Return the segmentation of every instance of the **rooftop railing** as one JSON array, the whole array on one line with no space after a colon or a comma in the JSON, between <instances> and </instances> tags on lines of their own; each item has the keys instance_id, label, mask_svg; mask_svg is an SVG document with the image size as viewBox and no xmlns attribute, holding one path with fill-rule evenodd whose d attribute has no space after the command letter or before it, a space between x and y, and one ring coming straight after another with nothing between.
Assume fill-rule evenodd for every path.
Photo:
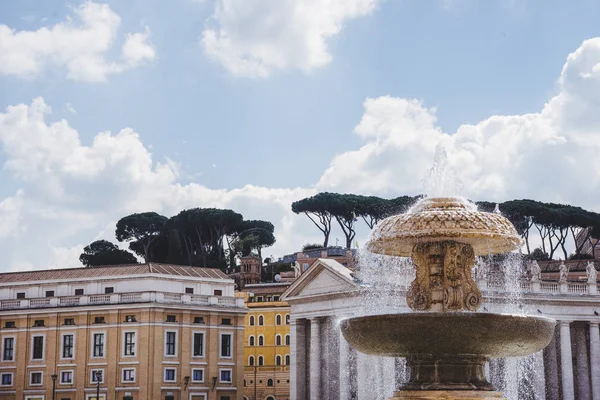
<instances>
[{"instance_id":1,"label":"rooftop railing","mask_svg":"<svg viewBox=\"0 0 600 400\"><path fill-rule=\"evenodd\" d=\"M220 296L197 295L150 291L150 292L119 293L70 296L60 296L44 298L18 299L14 299L0 300L0 310L23 309L49 308L58 307L71 307L95 305L125 304L134 303L164 303L169 304L196 305L211 305L225 307L244 307L244 302L243 298Z\"/></svg>"}]
</instances>

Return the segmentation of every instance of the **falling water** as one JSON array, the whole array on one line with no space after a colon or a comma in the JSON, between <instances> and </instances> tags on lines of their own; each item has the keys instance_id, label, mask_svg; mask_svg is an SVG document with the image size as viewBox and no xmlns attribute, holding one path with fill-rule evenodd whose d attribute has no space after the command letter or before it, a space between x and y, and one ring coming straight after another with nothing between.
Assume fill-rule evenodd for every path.
<instances>
[{"instance_id":1,"label":"falling water","mask_svg":"<svg viewBox=\"0 0 600 400\"><path fill-rule=\"evenodd\" d=\"M358 266L355 277L363 288L361 305L357 308L355 316L407 312L411 311L406 304L405 293L415 276L415 270L410 258L394 257L371 253L362 247L358 256ZM355 375L358 399L385 400L391 396L394 389L406 381L408 377L405 359L370 356L355 352L356 361L355 366L346 372ZM543 380L543 374L535 374L535 370L539 371L539 357L533 356L526 357L491 360L489 367L490 380L497 388L502 391L507 400L540 400L545 398ZM522 275L522 259L520 254L508 254L477 258L477 268L480 276L488 281L490 289L506 295L501 299L491 299L494 303L494 309L500 312L516 314L525 312L521 299L520 279ZM445 148L438 143L435 150L434 162L422 182L423 191L430 197L460 196L463 186L457 174L449 166ZM483 303L482 312L493 306L491 304ZM497 206L495 212L500 212Z\"/></svg>"}]
</instances>

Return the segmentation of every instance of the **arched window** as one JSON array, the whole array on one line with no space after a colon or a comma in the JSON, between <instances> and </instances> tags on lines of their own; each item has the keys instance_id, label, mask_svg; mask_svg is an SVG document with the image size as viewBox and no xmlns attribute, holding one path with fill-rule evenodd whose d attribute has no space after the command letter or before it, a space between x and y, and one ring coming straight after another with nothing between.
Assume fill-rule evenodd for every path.
<instances>
[{"instance_id":1,"label":"arched window","mask_svg":"<svg viewBox=\"0 0 600 400\"><path fill-rule=\"evenodd\" d=\"M286 325L289 325L290 323L290 316L291 315L287 314L286 313L285 320Z\"/></svg>"},{"instance_id":2,"label":"arched window","mask_svg":"<svg viewBox=\"0 0 600 400\"><path fill-rule=\"evenodd\" d=\"M276 335L276 345L280 346L281 344L281 335Z\"/></svg>"},{"instance_id":3,"label":"arched window","mask_svg":"<svg viewBox=\"0 0 600 400\"><path fill-rule=\"evenodd\" d=\"M264 326L264 319L262 315L260 315L258 319L258 325L262 326L263 324Z\"/></svg>"},{"instance_id":4,"label":"arched window","mask_svg":"<svg viewBox=\"0 0 600 400\"><path fill-rule=\"evenodd\" d=\"M273 379L269 378L267 381L267 385L268 387L272 387L274 383Z\"/></svg>"},{"instance_id":5,"label":"arched window","mask_svg":"<svg viewBox=\"0 0 600 400\"><path fill-rule=\"evenodd\" d=\"M285 345L290 345L290 335L286 335L285 338Z\"/></svg>"},{"instance_id":6,"label":"arched window","mask_svg":"<svg viewBox=\"0 0 600 400\"><path fill-rule=\"evenodd\" d=\"M281 320L281 315L278 314L276 317L276 325L281 325L282 319Z\"/></svg>"},{"instance_id":7,"label":"arched window","mask_svg":"<svg viewBox=\"0 0 600 400\"><path fill-rule=\"evenodd\" d=\"M290 357L291 356L287 355L285 357L285 363L286 365L290 365Z\"/></svg>"},{"instance_id":8,"label":"arched window","mask_svg":"<svg viewBox=\"0 0 600 400\"><path fill-rule=\"evenodd\" d=\"M249 366L254 366L255 360L254 356L249 356L248 363Z\"/></svg>"},{"instance_id":9,"label":"arched window","mask_svg":"<svg viewBox=\"0 0 600 400\"><path fill-rule=\"evenodd\" d=\"M280 366L281 364L282 359L280 355L277 355L276 358L276 365Z\"/></svg>"},{"instance_id":10,"label":"arched window","mask_svg":"<svg viewBox=\"0 0 600 400\"><path fill-rule=\"evenodd\" d=\"M254 316L250 316L249 319L249 324L250 326L254 326L255 324L255 318Z\"/></svg>"},{"instance_id":11,"label":"arched window","mask_svg":"<svg viewBox=\"0 0 600 400\"><path fill-rule=\"evenodd\" d=\"M255 338L254 336L250 336L249 339L249 346L255 346Z\"/></svg>"},{"instance_id":12,"label":"arched window","mask_svg":"<svg viewBox=\"0 0 600 400\"><path fill-rule=\"evenodd\" d=\"M269 396L264 400L276 400L273 396Z\"/></svg>"},{"instance_id":13,"label":"arched window","mask_svg":"<svg viewBox=\"0 0 600 400\"><path fill-rule=\"evenodd\" d=\"M259 366L263 366L264 364L264 359L262 355L258 357L258 364Z\"/></svg>"},{"instance_id":14,"label":"arched window","mask_svg":"<svg viewBox=\"0 0 600 400\"><path fill-rule=\"evenodd\" d=\"M258 345L260 346L264 346L264 336L262 335L261 334L258 338Z\"/></svg>"}]
</instances>

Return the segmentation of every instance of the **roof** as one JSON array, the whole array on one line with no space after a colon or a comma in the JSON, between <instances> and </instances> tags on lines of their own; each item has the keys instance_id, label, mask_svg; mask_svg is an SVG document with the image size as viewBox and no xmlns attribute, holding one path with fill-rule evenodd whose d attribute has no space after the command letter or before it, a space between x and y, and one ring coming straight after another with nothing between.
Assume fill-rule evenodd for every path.
<instances>
[{"instance_id":1,"label":"roof","mask_svg":"<svg viewBox=\"0 0 600 400\"><path fill-rule=\"evenodd\" d=\"M291 284L291 282L287 282L285 283L278 283L256 284L251 284L245 285L242 291L247 292L251 292L255 294L280 294L284 292Z\"/></svg>"},{"instance_id":2,"label":"roof","mask_svg":"<svg viewBox=\"0 0 600 400\"><path fill-rule=\"evenodd\" d=\"M0 273L0 283L12 283L32 281L73 280L79 279L135 275L155 274L184 277L222 279L229 279L225 273L218 269L187 266L170 264L149 263L145 264L111 265L107 266L54 269L20 272Z\"/></svg>"},{"instance_id":3,"label":"roof","mask_svg":"<svg viewBox=\"0 0 600 400\"><path fill-rule=\"evenodd\" d=\"M323 264L327 264L326 265L345 277L350 281L354 281L354 278L352 274L352 271L338 262L332 259L324 258L319 258L318 261L319 261Z\"/></svg>"},{"instance_id":4,"label":"roof","mask_svg":"<svg viewBox=\"0 0 600 400\"><path fill-rule=\"evenodd\" d=\"M564 262L568 268L570 272L585 272L587 265L591 262L595 267L598 270L600 267L598 260L592 259L584 259L580 260L570 260L564 261L560 260L544 261L537 261L543 273L544 272L559 272L560 264Z\"/></svg>"}]
</instances>

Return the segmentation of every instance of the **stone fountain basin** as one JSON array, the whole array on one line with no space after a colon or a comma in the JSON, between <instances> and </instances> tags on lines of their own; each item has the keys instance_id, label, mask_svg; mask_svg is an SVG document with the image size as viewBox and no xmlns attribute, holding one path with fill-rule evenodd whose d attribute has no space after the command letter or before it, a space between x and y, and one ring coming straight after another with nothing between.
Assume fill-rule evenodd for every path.
<instances>
[{"instance_id":1,"label":"stone fountain basin","mask_svg":"<svg viewBox=\"0 0 600 400\"><path fill-rule=\"evenodd\" d=\"M488 358L498 358L530 355L544 349L553 338L556 321L547 317L471 312L428 312L426 313L412 313L377 315L352 318L342 321L341 328L344 336L348 343L362 353L381 356L402 357L419 354L442 355L476 355Z\"/></svg>"}]
</instances>

